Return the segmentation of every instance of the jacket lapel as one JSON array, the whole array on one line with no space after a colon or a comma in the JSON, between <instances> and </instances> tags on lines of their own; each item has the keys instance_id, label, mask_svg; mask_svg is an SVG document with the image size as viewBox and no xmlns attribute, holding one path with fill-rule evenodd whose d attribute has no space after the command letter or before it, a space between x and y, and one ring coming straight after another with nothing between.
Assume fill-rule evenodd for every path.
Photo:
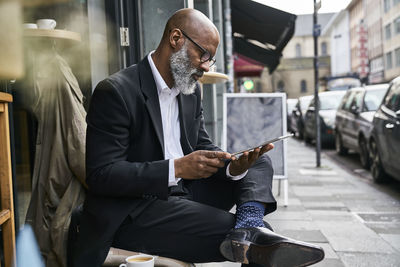
<instances>
[{"instance_id":1,"label":"jacket lapel","mask_svg":"<svg viewBox=\"0 0 400 267\"><path fill-rule=\"evenodd\" d=\"M145 97L145 105L148 111L154 127L157 137L162 149L163 155L165 155L163 134L161 114L159 100L156 86L148 60L147 56L138 64L139 68L141 89Z\"/></svg>"}]
</instances>

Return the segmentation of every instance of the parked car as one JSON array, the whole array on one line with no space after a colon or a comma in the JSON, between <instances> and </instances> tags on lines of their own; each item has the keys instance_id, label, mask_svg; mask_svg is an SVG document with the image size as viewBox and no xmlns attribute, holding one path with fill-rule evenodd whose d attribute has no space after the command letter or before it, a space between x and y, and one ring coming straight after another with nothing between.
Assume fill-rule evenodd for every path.
<instances>
[{"instance_id":1,"label":"parked car","mask_svg":"<svg viewBox=\"0 0 400 267\"><path fill-rule=\"evenodd\" d=\"M375 182L379 183L384 182L387 178L387 174L400 181L400 77L398 77L392 81L388 90L379 108L376 112L373 119L371 136L369 141L369 145L371 161L371 173Z\"/></svg>"},{"instance_id":2,"label":"parked car","mask_svg":"<svg viewBox=\"0 0 400 267\"><path fill-rule=\"evenodd\" d=\"M370 162L368 146L368 142L372 128L372 121L375 113L381 103L384 96L388 89L389 85L387 84L380 84L378 85L374 85L352 88L344 96L336 114L335 125L335 146L338 154L343 155L347 153L349 149L359 152L361 165L368 170Z\"/></svg>"},{"instance_id":3,"label":"parked car","mask_svg":"<svg viewBox=\"0 0 400 267\"><path fill-rule=\"evenodd\" d=\"M354 87L359 87L361 86L361 82L358 78L350 77L341 77L333 78L333 77L329 79L327 83L327 91L347 90Z\"/></svg>"},{"instance_id":4,"label":"parked car","mask_svg":"<svg viewBox=\"0 0 400 267\"><path fill-rule=\"evenodd\" d=\"M298 99L296 99L288 98L287 101L287 131L289 132L293 132L293 131L291 127L291 119L293 110L294 110L296 105L298 101Z\"/></svg>"},{"instance_id":5,"label":"parked car","mask_svg":"<svg viewBox=\"0 0 400 267\"><path fill-rule=\"evenodd\" d=\"M305 96L299 97L298 102L296 105L294 110L292 111L291 122L290 126L293 133L297 134L297 136L301 139L303 139L304 131L304 116L309 104L313 97L312 95L307 95L309 96Z\"/></svg>"},{"instance_id":6,"label":"parked car","mask_svg":"<svg viewBox=\"0 0 400 267\"><path fill-rule=\"evenodd\" d=\"M334 144L334 125L336 113L338 107L346 91L327 91L319 93L320 111L319 109L320 124L320 128L321 144ZM304 140L308 143L311 143L311 141L316 139L315 107L315 102L313 97L305 114Z\"/></svg>"}]
</instances>

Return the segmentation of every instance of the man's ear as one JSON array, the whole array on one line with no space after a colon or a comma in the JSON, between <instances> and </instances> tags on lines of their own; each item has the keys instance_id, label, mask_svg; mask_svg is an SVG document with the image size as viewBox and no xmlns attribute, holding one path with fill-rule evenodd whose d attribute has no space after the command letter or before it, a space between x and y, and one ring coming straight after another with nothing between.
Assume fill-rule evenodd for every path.
<instances>
[{"instance_id":1,"label":"man's ear","mask_svg":"<svg viewBox=\"0 0 400 267\"><path fill-rule=\"evenodd\" d=\"M183 40L181 31L175 28L175 29L172 30L169 37L169 42L171 46L175 51L175 49L179 50L183 44Z\"/></svg>"}]
</instances>

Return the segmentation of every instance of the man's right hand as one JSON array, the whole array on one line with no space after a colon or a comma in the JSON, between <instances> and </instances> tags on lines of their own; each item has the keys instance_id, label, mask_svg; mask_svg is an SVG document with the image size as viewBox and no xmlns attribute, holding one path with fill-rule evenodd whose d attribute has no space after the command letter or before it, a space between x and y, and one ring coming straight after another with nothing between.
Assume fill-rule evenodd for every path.
<instances>
[{"instance_id":1,"label":"man's right hand","mask_svg":"<svg viewBox=\"0 0 400 267\"><path fill-rule=\"evenodd\" d=\"M230 153L220 151L216 151L198 150L200 151L195 151L183 157L174 160L175 173L175 177L179 178L188 179L197 179L206 178L217 172L219 168L224 167L225 164L224 159L230 159L231 157Z\"/></svg>"}]
</instances>

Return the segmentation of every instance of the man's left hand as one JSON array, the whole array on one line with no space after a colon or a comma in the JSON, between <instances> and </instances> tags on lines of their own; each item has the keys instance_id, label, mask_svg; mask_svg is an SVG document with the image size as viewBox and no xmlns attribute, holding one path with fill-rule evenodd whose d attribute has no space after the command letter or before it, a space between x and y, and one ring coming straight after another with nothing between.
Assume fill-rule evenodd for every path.
<instances>
[{"instance_id":1,"label":"man's left hand","mask_svg":"<svg viewBox=\"0 0 400 267\"><path fill-rule=\"evenodd\" d=\"M238 158L236 156L232 156L232 160L230 164L229 172L232 176L236 176L241 174L243 173L250 168L259 157L263 154L274 148L274 144L268 144L260 148L257 148L250 152L246 151Z\"/></svg>"}]
</instances>

